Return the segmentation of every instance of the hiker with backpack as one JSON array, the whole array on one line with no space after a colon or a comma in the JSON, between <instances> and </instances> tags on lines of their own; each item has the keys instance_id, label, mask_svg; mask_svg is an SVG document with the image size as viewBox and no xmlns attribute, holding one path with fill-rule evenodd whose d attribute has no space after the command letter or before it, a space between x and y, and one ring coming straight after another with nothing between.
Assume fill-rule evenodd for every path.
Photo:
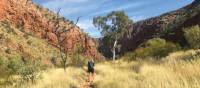
<instances>
[{"instance_id":1,"label":"hiker with backpack","mask_svg":"<svg viewBox=\"0 0 200 88\"><path fill-rule=\"evenodd\" d=\"M88 67L87 65L88 69L89 76L90 80L89 78L90 82L92 77L93 80L94 72L94 66L95 64L93 59L90 59L88 62Z\"/></svg>"}]
</instances>

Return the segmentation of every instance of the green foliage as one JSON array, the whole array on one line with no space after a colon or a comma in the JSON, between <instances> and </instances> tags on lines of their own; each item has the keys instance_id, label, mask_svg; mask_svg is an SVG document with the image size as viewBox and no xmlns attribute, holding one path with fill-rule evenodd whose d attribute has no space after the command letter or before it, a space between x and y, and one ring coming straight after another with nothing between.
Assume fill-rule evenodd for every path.
<instances>
[{"instance_id":1,"label":"green foliage","mask_svg":"<svg viewBox=\"0 0 200 88\"><path fill-rule=\"evenodd\" d=\"M17 54L18 55L15 55L11 57L6 61L5 59L0 58L0 77L3 77L7 79L5 80L9 81L10 80L6 78L8 78L12 77L14 75L19 75L21 79L21 82L29 82L29 81L33 82L37 79L41 77L40 74L41 71L44 70L45 70L45 66L41 64L41 60L39 59L35 60L27 59L29 60L24 60L21 55Z\"/></svg>"},{"instance_id":2,"label":"green foliage","mask_svg":"<svg viewBox=\"0 0 200 88\"><path fill-rule=\"evenodd\" d=\"M127 33L129 28L132 24L132 20L130 20L128 16L123 12L125 11L112 11L112 12L106 15L107 16L102 16L94 17L93 20L93 25L99 29L100 31L101 29L101 34L104 36L106 41L102 41L107 45L108 44L110 45L105 47L108 47L110 52L111 50L113 54L113 60L115 60L116 49L118 45L118 40L123 37L125 33Z\"/></svg>"},{"instance_id":3,"label":"green foliage","mask_svg":"<svg viewBox=\"0 0 200 88\"><path fill-rule=\"evenodd\" d=\"M9 61L7 66L10 74L13 75L13 74L17 74L17 73L21 66L22 60L21 62L21 57L20 59L17 55L16 57L12 57Z\"/></svg>"},{"instance_id":4,"label":"green foliage","mask_svg":"<svg viewBox=\"0 0 200 88\"><path fill-rule=\"evenodd\" d=\"M145 47L141 47L135 50L135 53L137 57L143 57L141 58L148 57L161 57L166 56L171 52L173 52L179 49L180 47L180 46L175 44L171 42L167 42L166 40L158 38L153 38L155 39L152 39L148 41L145 43Z\"/></svg>"},{"instance_id":5,"label":"green foliage","mask_svg":"<svg viewBox=\"0 0 200 88\"><path fill-rule=\"evenodd\" d=\"M174 31L176 30L173 30L175 26L174 27L175 23L173 22L170 23L166 25L162 25L164 26L162 28L164 29L160 30L161 31L157 33L154 37L160 37L174 35L176 33ZM175 22L178 21L179 21L178 18L177 18Z\"/></svg>"},{"instance_id":6,"label":"green foliage","mask_svg":"<svg viewBox=\"0 0 200 88\"><path fill-rule=\"evenodd\" d=\"M185 37L191 48L195 49L199 49L200 47L200 27L197 25L189 28L187 28L183 29L185 33L184 34Z\"/></svg>"},{"instance_id":7,"label":"green foliage","mask_svg":"<svg viewBox=\"0 0 200 88\"><path fill-rule=\"evenodd\" d=\"M13 55L12 57L8 58L0 58L0 62L2 63L0 66L0 77L4 79L6 81L1 81L0 84L9 85L11 85L12 84L14 80L12 80L12 76L14 75L18 75L18 70L20 69L21 65L20 55Z\"/></svg>"},{"instance_id":8,"label":"green foliage","mask_svg":"<svg viewBox=\"0 0 200 88\"><path fill-rule=\"evenodd\" d=\"M40 60L35 60L31 61L31 60L24 63L22 63L19 70L18 71L19 76L20 75L24 82L25 81L29 81L33 82L37 79L41 77L42 76L38 73L42 70L44 70L44 66L42 65L41 64Z\"/></svg>"},{"instance_id":9,"label":"green foliage","mask_svg":"<svg viewBox=\"0 0 200 88\"><path fill-rule=\"evenodd\" d=\"M98 29L102 29L102 32L101 32L103 36L111 36L109 37L116 39L114 38L123 36L123 34L127 31L128 27L132 24L132 22L126 14L122 11L114 11L108 14L109 15L96 17L93 19L93 22L94 26L100 28Z\"/></svg>"},{"instance_id":10,"label":"green foliage","mask_svg":"<svg viewBox=\"0 0 200 88\"><path fill-rule=\"evenodd\" d=\"M127 52L129 53L125 53L125 54L122 58L125 60L129 61L136 60L136 53L132 52Z\"/></svg>"},{"instance_id":11,"label":"green foliage","mask_svg":"<svg viewBox=\"0 0 200 88\"><path fill-rule=\"evenodd\" d=\"M103 41L103 46L110 49L111 48L113 47L112 42L114 41L110 39L112 37L108 36L105 36L102 41Z\"/></svg>"}]
</instances>

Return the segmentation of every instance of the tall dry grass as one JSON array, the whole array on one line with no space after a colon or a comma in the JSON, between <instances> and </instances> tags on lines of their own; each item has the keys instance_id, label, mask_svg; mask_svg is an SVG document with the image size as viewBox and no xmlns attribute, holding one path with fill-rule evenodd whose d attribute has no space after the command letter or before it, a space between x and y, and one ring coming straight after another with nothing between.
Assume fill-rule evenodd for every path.
<instances>
[{"instance_id":1,"label":"tall dry grass","mask_svg":"<svg viewBox=\"0 0 200 88\"><path fill-rule=\"evenodd\" d=\"M114 63L104 63L96 65L97 75L95 79L95 86L98 88L200 88L200 59L197 51L192 50L190 51L185 52L183 51L174 53L165 58L159 63L155 63L152 61L142 61L138 62L138 61L128 63L123 61L118 61Z\"/></svg>"},{"instance_id":2,"label":"tall dry grass","mask_svg":"<svg viewBox=\"0 0 200 88\"><path fill-rule=\"evenodd\" d=\"M71 68L67 68L67 72L64 72L63 69L56 69L44 74L44 78L38 81L38 84L37 84L30 88L77 88L83 80L84 78L86 73L85 72L85 71L79 68L77 68L69 67Z\"/></svg>"},{"instance_id":3,"label":"tall dry grass","mask_svg":"<svg viewBox=\"0 0 200 88\"><path fill-rule=\"evenodd\" d=\"M163 61L157 62L144 60L140 61L126 62L128 61L119 60L113 63L114 62L107 62L99 63L95 65L95 70L96 72L94 82L94 88L200 88L200 64L199 51L191 50L186 52L184 51L173 53L163 59ZM20 88L78 88L82 85L79 85L84 82L87 76L87 75L86 71L81 68L69 67L68 66L66 74L63 70L64 69L52 69L44 73L43 74L43 78L37 81L36 84L23 84L23 86L17 87ZM16 86L7 86L7 88L17 88Z\"/></svg>"},{"instance_id":4,"label":"tall dry grass","mask_svg":"<svg viewBox=\"0 0 200 88\"><path fill-rule=\"evenodd\" d=\"M83 69L80 68L68 67L65 73L63 69L51 69L47 71L42 74L42 78L36 81L36 83L32 84L34 83L26 83L20 84L20 81L18 84L14 85L10 85L2 87L3 88L77 88L81 85L79 84L83 82L86 80L84 80L86 76L85 77L86 73Z\"/></svg>"}]
</instances>

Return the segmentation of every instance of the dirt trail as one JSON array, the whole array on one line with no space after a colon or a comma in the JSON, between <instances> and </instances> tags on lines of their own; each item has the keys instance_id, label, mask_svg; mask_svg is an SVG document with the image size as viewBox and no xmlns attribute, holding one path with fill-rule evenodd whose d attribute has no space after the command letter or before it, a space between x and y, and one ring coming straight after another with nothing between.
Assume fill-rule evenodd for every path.
<instances>
[{"instance_id":1,"label":"dirt trail","mask_svg":"<svg viewBox=\"0 0 200 88\"><path fill-rule=\"evenodd\" d=\"M87 74L87 76L85 80L83 80L85 81L80 84L80 88L94 88L93 85L94 87L93 83L95 76L95 75L96 74L92 75Z\"/></svg>"}]
</instances>

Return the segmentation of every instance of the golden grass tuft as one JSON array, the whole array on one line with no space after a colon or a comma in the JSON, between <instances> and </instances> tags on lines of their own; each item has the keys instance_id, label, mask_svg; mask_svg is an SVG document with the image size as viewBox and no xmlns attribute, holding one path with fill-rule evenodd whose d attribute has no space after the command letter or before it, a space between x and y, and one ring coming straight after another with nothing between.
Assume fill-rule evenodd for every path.
<instances>
[{"instance_id":1,"label":"golden grass tuft","mask_svg":"<svg viewBox=\"0 0 200 88\"><path fill-rule=\"evenodd\" d=\"M47 73L44 73L43 75L43 79L42 79L37 82L39 83L35 85L31 88L77 88L81 82L82 82L84 78L84 74L85 74L83 70L78 68L74 68L70 67L71 68L67 68L66 73L65 73L63 69L58 69L52 70Z\"/></svg>"}]
</instances>

